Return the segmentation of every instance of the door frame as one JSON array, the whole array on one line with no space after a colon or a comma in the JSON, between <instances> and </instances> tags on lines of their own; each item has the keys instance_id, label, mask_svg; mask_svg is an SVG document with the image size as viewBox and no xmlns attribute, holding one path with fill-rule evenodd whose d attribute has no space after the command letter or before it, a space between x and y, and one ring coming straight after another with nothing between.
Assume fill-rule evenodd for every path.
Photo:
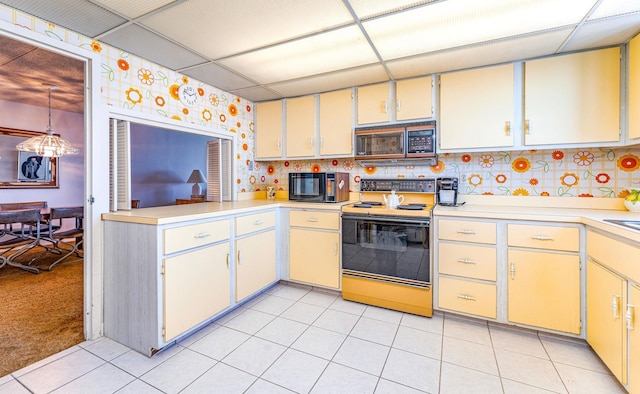
<instances>
[{"instance_id":1,"label":"door frame","mask_svg":"<svg viewBox=\"0 0 640 394\"><path fill-rule=\"evenodd\" d=\"M62 55L82 61L85 65L84 120L85 145L84 160L84 205L85 209L84 260L84 325L84 337L88 340L100 337L103 333L103 232L101 218L101 212L108 212L109 184L103 180L108 180L108 117L100 93L100 55L93 52L49 37L43 34L15 25L0 21L0 34Z\"/></svg>"}]
</instances>

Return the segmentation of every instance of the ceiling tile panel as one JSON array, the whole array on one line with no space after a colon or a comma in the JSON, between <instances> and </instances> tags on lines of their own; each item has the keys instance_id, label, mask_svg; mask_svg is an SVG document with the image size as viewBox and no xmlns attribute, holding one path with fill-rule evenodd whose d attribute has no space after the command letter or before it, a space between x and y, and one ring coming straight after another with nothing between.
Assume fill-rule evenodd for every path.
<instances>
[{"instance_id":1,"label":"ceiling tile panel","mask_svg":"<svg viewBox=\"0 0 640 394\"><path fill-rule=\"evenodd\" d=\"M220 89L228 91L255 86L256 84L225 68L213 63L209 63L204 65L182 71L182 73L210 85L218 87Z\"/></svg>"},{"instance_id":2,"label":"ceiling tile panel","mask_svg":"<svg viewBox=\"0 0 640 394\"><path fill-rule=\"evenodd\" d=\"M357 26L351 26L261 50L221 60L220 63L262 84L267 84L277 82L359 66L376 62L377 58Z\"/></svg>"},{"instance_id":3,"label":"ceiling tile panel","mask_svg":"<svg viewBox=\"0 0 640 394\"><path fill-rule=\"evenodd\" d=\"M129 0L95 0L93 1L128 18L134 19L171 3L173 3L177 0L137 0L133 1Z\"/></svg>"},{"instance_id":4,"label":"ceiling tile panel","mask_svg":"<svg viewBox=\"0 0 640 394\"><path fill-rule=\"evenodd\" d=\"M414 76L458 70L543 56L554 52L565 40L570 34L572 29L565 29L547 33L527 36L517 39L495 41L491 43L471 46L454 50L440 52L412 58L392 61L386 63L394 76L400 79Z\"/></svg>"},{"instance_id":5,"label":"ceiling tile panel","mask_svg":"<svg viewBox=\"0 0 640 394\"><path fill-rule=\"evenodd\" d=\"M175 70L206 62L207 60L188 50L137 25L131 25L126 27L112 32L101 38L101 41L118 48L169 68Z\"/></svg>"},{"instance_id":6,"label":"ceiling tile panel","mask_svg":"<svg viewBox=\"0 0 640 394\"><path fill-rule=\"evenodd\" d=\"M15 0L2 0L0 3L5 4L16 9L38 17L44 20L82 34L89 37L94 37L118 26L126 22L127 20L101 7L86 0L33 1Z\"/></svg>"},{"instance_id":7,"label":"ceiling tile panel","mask_svg":"<svg viewBox=\"0 0 640 394\"><path fill-rule=\"evenodd\" d=\"M422 1L408 0L349 0L348 2L352 7L354 11L360 20L365 20L370 18L387 14L423 5L425 4L437 2L439 0L426 0Z\"/></svg>"},{"instance_id":8,"label":"ceiling tile panel","mask_svg":"<svg viewBox=\"0 0 640 394\"><path fill-rule=\"evenodd\" d=\"M629 13L636 12L640 11L640 1L636 0L603 0L598 7L589 18L589 20L608 17L608 16L621 15Z\"/></svg>"},{"instance_id":9,"label":"ceiling tile panel","mask_svg":"<svg viewBox=\"0 0 640 394\"><path fill-rule=\"evenodd\" d=\"M622 16L615 17L615 24L610 20L605 20L601 19L586 23L581 26L562 49L562 51L575 51L595 47L603 47L615 45L628 40L640 32L640 13L635 13Z\"/></svg>"},{"instance_id":10,"label":"ceiling tile panel","mask_svg":"<svg viewBox=\"0 0 640 394\"><path fill-rule=\"evenodd\" d=\"M353 22L353 18L341 0L221 0L217 1L203 0L191 0L144 19L142 23L174 40L181 42L202 54L215 60L220 58L311 34Z\"/></svg>"},{"instance_id":11,"label":"ceiling tile panel","mask_svg":"<svg viewBox=\"0 0 640 394\"><path fill-rule=\"evenodd\" d=\"M443 2L419 8L410 12L405 12L364 22L363 25L372 39L373 43L385 60L434 51L534 32L580 22L592 7L596 0L557 1L553 0L484 0L480 2L476 0L457 0Z\"/></svg>"},{"instance_id":12,"label":"ceiling tile panel","mask_svg":"<svg viewBox=\"0 0 640 394\"><path fill-rule=\"evenodd\" d=\"M252 87L250 88L241 89L235 90L230 92L250 101L256 102L272 100L281 98L282 96L268 89L261 87Z\"/></svg>"},{"instance_id":13,"label":"ceiling tile panel","mask_svg":"<svg viewBox=\"0 0 640 394\"><path fill-rule=\"evenodd\" d=\"M269 87L280 93L285 97L290 97L306 95L323 92L386 81L388 77L382 65L376 64L353 69L340 71L328 74L318 75L297 80L271 84Z\"/></svg>"}]
</instances>

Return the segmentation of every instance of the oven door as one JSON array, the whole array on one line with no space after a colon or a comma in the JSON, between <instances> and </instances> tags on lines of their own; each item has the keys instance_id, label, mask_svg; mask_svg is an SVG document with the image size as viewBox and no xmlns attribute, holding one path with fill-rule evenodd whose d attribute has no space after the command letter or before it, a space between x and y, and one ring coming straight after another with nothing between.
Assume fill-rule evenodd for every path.
<instances>
[{"instance_id":1,"label":"oven door","mask_svg":"<svg viewBox=\"0 0 640 394\"><path fill-rule=\"evenodd\" d=\"M395 282L423 286L431 283L429 257L429 218L413 218L371 217L362 215L343 215L342 222L342 266L344 274L363 274L368 277Z\"/></svg>"}]
</instances>

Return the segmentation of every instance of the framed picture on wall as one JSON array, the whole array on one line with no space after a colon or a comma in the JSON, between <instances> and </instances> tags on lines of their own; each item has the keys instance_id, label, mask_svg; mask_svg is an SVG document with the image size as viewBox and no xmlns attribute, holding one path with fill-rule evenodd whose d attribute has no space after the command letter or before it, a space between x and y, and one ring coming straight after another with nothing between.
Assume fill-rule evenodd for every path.
<instances>
[{"instance_id":1,"label":"framed picture on wall","mask_svg":"<svg viewBox=\"0 0 640 394\"><path fill-rule=\"evenodd\" d=\"M51 161L49 157L39 156L32 152L18 151L18 181L23 182L46 182L51 180Z\"/></svg>"}]
</instances>

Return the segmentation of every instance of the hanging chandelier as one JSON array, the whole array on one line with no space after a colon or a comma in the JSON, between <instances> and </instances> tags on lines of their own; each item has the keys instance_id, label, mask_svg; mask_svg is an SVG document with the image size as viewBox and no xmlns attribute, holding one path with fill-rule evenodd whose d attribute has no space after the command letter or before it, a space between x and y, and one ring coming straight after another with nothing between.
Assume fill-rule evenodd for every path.
<instances>
[{"instance_id":1,"label":"hanging chandelier","mask_svg":"<svg viewBox=\"0 0 640 394\"><path fill-rule=\"evenodd\" d=\"M57 87L52 85L49 89L49 97L48 95L49 104L48 108L49 112L47 131L46 134L30 138L15 146L20 151L32 152L39 156L50 157L59 157L68 154L76 154L80 151L70 143L59 136L54 135L51 124L51 90Z\"/></svg>"}]
</instances>

